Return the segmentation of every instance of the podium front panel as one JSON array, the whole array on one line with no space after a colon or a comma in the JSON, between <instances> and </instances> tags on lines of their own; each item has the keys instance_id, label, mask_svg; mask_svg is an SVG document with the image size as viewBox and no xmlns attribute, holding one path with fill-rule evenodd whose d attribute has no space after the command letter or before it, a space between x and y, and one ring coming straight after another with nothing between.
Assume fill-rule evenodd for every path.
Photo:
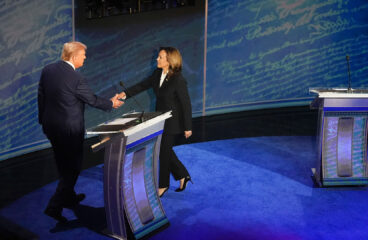
<instances>
[{"instance_id":1,"label":"podium front panel","mask_svg":"<svg viewBox=\"0 0 368 240\"><path fill-rule=\"evenodd\" d=\"M363 185L368 183L367 172L367 112L339 112L335 111L329 112L328 111L324 113L323 119L322 152L322 177L323 185Z\"/></svg>"},{"instance_id":2,"label":"podium front panel","mask_svg":"<svg viewBox=\"0 0 368 240\"><path fill-rule=\"evenodd\" d=\"M157 192L158 184L158 166L160 145L164 124L166 119L171 117L171 111L163 114L156 113L143 122L123 118L119 118L105 124L100 125L86 132L89 134L100 134L102 138L101 142L92 146L92 149L98 149L105 148L104 165L104 195L107 226L105 233L110 236L117 239L127 239L127 228L129 228L133 234L135 239L140 239L168 226L169 222L165 214L159 197Z\"/></svg>"},{"instance_id":3,"label":"podium front panel","mask_svg":"<svg viewBox=\"0 0 368 240\"><path fill-rule=\"evenodd\" d=\"M125 136L121 138L117 138L105 147L104 172L104 195L105 209L107 225L107 234L118 239L126 239L127 236L126 231L126 225L124 219L124 209L121 203L124 202L124 196L121 195L119 190L121 186L120 182L117 180L121 178L120 174L125 153L126 140Z\"/></svg>"},{"instance_id":4,"label":"podium front panel","mask_svg":"<svg viewBox=\"0 0 368 240\"><path fill-rule=\"evenodd\" d=\"M317 88L310 91L319 94L311 104L311 108L319 108L318 119L318 155L316 168L312 169L314 178L319 186L368 185L367 155L367 138L368 106L368 90L364 89L325 89Z\"/></svg>"},{"instance_id":5,"label":"podium front panel","mask_svg":"<svg viewBox=\"0 0 368 240\"><path fill-rule=\"evenodd\" d=\"M156 191L154 167L155 161L155 146L157 142L157 136L152 139L134 146L128 149L125 158L124 168L122 170L123 181L122 194L125 198L125 209L130 227L133 233L137 239L143 237L147 233L168 223ZM135 178L138 179L143 176L142 181L136 181Z\"/></svg>"}]
</instances>

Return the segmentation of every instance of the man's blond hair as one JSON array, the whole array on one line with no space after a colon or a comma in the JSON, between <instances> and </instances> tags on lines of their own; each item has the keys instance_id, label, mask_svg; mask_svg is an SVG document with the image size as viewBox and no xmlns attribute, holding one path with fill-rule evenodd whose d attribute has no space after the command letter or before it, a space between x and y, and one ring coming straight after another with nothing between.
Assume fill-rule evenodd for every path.
<instances>
[{"instance_id":1,"label":"man's blond hair","mask_svg":"<svg viewBox=\"0 0 368 240\"><path fill-rule=\"evenodd\" d=\"M61 59L65 61L66 61L70 60L72 56L76 54L79 50L86 50L87 48L88 47L84 44L80 42L74 41L70 41L72 42L68 42L63 45L63 51L62 49Z\"/></svg>"}]
</instances>

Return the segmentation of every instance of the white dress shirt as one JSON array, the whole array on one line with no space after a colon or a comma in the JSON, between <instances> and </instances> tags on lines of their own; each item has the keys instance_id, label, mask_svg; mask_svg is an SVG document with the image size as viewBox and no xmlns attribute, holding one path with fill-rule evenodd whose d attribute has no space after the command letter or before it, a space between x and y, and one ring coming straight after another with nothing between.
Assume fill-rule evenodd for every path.
<instances>
[{"instance_id":1,"label":"white dress shirt","mask_svg":"<svg viewBox=\"0 0 368 240\"><path fill-rule=\"evenodd\" d=\"M75 71L75 67L71 62L63 60L65 62L72 66Z\"/></svg>"},{"instance_id":2,"label":"white dress shirt","mask_svg":"<svg viewBox=\"0 0 368 240\"><path fill-rule=\"evenodd\" d=\"M162 86L163 82L166 77L168 72L164 73L164 72L163 70L161 75L160 82L160 88Z\"/></svg>"}]
</instances>

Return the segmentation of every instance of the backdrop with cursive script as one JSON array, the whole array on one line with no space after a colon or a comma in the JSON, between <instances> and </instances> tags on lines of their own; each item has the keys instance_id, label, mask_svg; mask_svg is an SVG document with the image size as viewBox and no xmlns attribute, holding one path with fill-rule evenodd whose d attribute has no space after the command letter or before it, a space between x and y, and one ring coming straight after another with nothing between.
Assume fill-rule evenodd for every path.
<instances>
[{"instance_id":1,"label":"backdrop with cursive script","mask_svg":"<svg viewBox=\"0 0 368 240\"><path fill-rule=\"evenodd\" d=\"M368 88L368 2L364 0L320 0L316 1L302 0L209 0L208 19L207 78L206 93L206 114L229 112L237 110L299 105L307 105L314 96L307 91L311 87L348 87L348 77L346 55L350 56L352 88Z\"/></svg>"},{"instance_id":2,"label":"backdrop with cursive script","mask_svg":"<svg viewBox=\"0 0 368 240\"><path fill-rule=\"evenodd\" d=\"M49 145L38 123L37 96L38 84L41 70L46 64L54 62L60 58L62 43L72 40L72 6L70 0L34 0L30 1L26 0L18 0L12 1L6 0L0 2L0 118L1 122L0 129L0 160Z\"/></svg>"},{"instance_id":3,"label":"backdrop with cursive script","mask_svg":"<svg viewBox=\"0 0 368 240\"><path fill-rule=\"evenodd\" d=\"M193 116L286 106L307 105L315 97L308 92L309 87L348 87L348 78L346 56L350 57L352 88L368 88L368 2L364 0L222 0L208 0L207 32L205 32L205 14L204 1L196 1L196 6L176 9L90 20L83 19L85 8L79 4L86 1L77 0L77 11L76 28L76 39L88 45L86 65L80 71L85 75L91 87L99 96L110 97L116 92L123 91L118 82L122 81L128 87L140 81L154 70L159 46L175 46L182 52L184 62L183 74L187 81L193 107ZM59 59L62 43L72 40L72 0L30 1L22 0L0 1L0 160L45 147L49 145L39 126L37 116L37 90L40 72L45 65ZM154 111L154 95L148 91L137 96L138 104L130 99L121 109L106 113L90 108L86 110L86 126L90 127L132 110Z\"/></svg>"}]
</instances>

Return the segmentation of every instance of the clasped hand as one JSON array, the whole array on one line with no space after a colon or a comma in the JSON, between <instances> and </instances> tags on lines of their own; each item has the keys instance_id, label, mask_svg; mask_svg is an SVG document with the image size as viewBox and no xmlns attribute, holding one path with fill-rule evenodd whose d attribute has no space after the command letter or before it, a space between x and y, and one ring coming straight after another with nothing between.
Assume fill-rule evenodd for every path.
<instances>
[{"instance_id":1,"label":"clasped hand","mask_svg":"<svg viewBox=\"0 0 368 240\"><path fill-rule=\"evenodd\" d=\"M113 104L113 108L115 108L115 109L120 107L125 103L122 101L118 99L120 99L119 95L121 94L114 94L116 95L109 100L111 100Z\"/></svg>"},{"instance_id":2,"label":"clasped hand","mask_svg":"<svg viewBox=\"0 0 368 240\"><path fill-rule=\"evenodd\" d=\"M184 131L184 134L185 138L189 138L192 134L192 131Z\"/></svg>"},{"instance_id":3,"label":"clasped hand","mask_svg":"<svg viewBox=\"0 0 368 240\"><path fill-rule=\"evenodd\" d=\"M122 99L125 100L126 99L126 95L125 92L122 92L118 94L118 99Z\"/></svg>"}]
</instances>

